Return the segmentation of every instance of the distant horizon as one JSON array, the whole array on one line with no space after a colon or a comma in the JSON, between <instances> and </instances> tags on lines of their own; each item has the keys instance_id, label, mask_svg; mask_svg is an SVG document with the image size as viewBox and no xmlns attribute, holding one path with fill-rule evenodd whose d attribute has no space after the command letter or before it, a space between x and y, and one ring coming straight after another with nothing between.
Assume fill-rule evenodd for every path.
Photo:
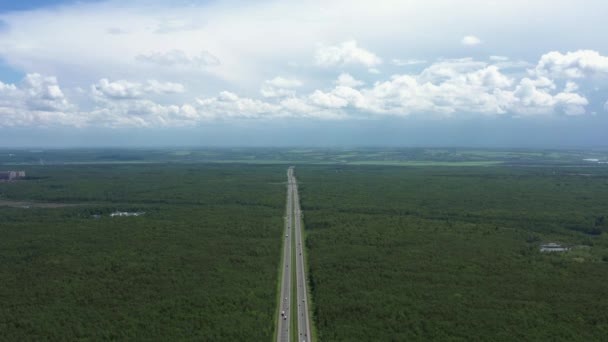
<instances>
[{"instance_id":1,"label":"distant horizon","mask_svg":"<svg viewBox=\"0 0 608 342\"><path fill-rule=\"evenodd\" d=\"M27 150L31 152L46 151L77 150L179 150L190 149L194 150L215 149L219 150L226 149L235 149L252 150L257 149L280 150L366 150L401 149L417 149L476 150L517 151L533 150L540 151L608 151L608 145L604 146L588 147L511 147L507 146L503 147L465 146L415 145L404 145L400 146L396 145L391 146L387 145L383 146L382 145L340 146L336 145L332 146L308 146L304 145L282 146L250 146L228 145L215 146L209 145L151 145L149 146L131 146L127 147L113 146L82 146L54 147L32 146L0 147L0 151L18 151Z\"/></svg>"}]
</instances>

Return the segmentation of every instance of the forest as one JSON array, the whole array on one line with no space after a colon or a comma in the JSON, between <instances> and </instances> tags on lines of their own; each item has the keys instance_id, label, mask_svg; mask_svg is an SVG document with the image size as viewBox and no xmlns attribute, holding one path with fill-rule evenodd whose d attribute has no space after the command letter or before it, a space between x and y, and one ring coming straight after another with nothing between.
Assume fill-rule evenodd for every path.
<instances>
[{"instance_id":1,"label":"forest","mask_svg":"<svg viewBox=\"0 0 608 342\"><path fill-rule=\"evenodd\" d=\"M608 170L604 168L466 167L421 167L417 168L364 166L309 166L297 168L307 239L308 259L315 320L319 338L323 341L472 341L554 340L573 341L602 341L608 334L608 225ZM573 248L565 253L540 253L539 246L550 241Z\"/></svg>"},{"instance_id":2,"label":"forest","mask_svg":"<svg viewBox=\"0 0 608 342\"><path fill-rule=\"evenodd\" d=\"M241 165L155 165L75 166L31 166L27 168L28 180L0 185L0 262L0 329L3 340L17 341L40 340L125 340L269 341L275 330L274 320L285 202L284 168L269 166L252 167ZM146 213L136 217L109 217L115 211L136 211ZM57 207L36 207L37 203L55 203ZM10 207L13 200L32 204Z\"/></svg>"},{"instance_id":3,"label":"forest","mask_svg":"<svg viewBox=\"0 0 608 342\"><path fill-rule=\"evenodd\" d=\"M608 335L608 172L603 164L541 163L462 166L457 161L449 166L422 166L358 165L306 163L296 165L304 222L311 305L316 334L320 341L533 340L599 341ZM10 340L123 340L269 341L274 337L285 206L285 164L204 163L148 163L59 163L47 165L19 165L28 175L23 181L0 183L0 323L3 338ZM554 242L572 249L562 253L540 253L540 245ZM141 216L110 216L117 212L138 212Z\"/></svg>"}]
</instances>

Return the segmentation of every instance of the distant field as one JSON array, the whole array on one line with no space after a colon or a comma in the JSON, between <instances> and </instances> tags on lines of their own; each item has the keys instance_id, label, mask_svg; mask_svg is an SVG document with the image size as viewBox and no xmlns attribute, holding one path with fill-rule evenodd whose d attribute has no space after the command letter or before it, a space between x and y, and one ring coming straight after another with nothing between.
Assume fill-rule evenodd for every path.
<instances>
[{"instance_id":1,"label":"distant field","mask_svg":"<svg viewBox=\"0 0 608 342\"><path fill-rule=\"evenodd\" d=\"M315 320L320 341L426 341L430 340L495 341L531 340L602 341L608 334L608 185L608 169L475 167L457 168L424 167L406 168L371 166L310 166L297 168L304 214ZM548 242L557 242L574 248L565 254L540 254L539 245Z\"/></svg>"},{"instance_id":2,"label":"distant field","mask_svg":"<svg viewBox=\"0 0 608 342\"><path fill-rule=\"evenodd\" d=\"M90 165L86 166L45 166L27 167L30 180L0 185L0 339L10 341L53 340L129 340L271 341L275 323L277 271L279 267L285 202L284 167L229 165ZM109 217L116 210L146 212L142 217ZM61 206L69 203L86 205L71 207Z\"/></svg>"},{"instance_id":3,"label":"distant field","mask_svg":"<svg viewBox=\"0 0 608 342\"><path fill-rule=\"evenodd\" d=\"M357 161L346 164L349 165L374 165L397 166L452 166L456 167L461 166L488 166L497 165L503 163L500 161L470 161L452 162L430 161Z\"/></svg>"},{"instance_id":4,"label":"distant field","mask_svg":"<svg viewBox=\"0 0 608 342\"><path fill-rule=\"evenodd\" d=\"M505 164L509 165L594 166L599 165L584 159L596 159L600 161L608 161L608 150L531 150L519 149L511 150L493 149L439 148L365 148L353 149L343 148L323 149L251 148L196 148L191 149L99 149L33 150L0 150L0 165L15 167L33 165L89 165L175 163L224 163L261 164L293 164L298 165L309 164L326 165L330 164L353 165L436 166L472 166Z\"/></svg>"}]
</instances>

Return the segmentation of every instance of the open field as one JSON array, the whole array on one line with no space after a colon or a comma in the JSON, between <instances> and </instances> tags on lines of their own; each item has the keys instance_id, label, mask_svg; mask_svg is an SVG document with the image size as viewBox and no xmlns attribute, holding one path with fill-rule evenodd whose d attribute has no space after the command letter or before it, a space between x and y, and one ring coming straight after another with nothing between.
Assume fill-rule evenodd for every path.
<instances>
[{"instance_id":1,"label":"open field","mask_svg":"<svg viewBox=\"0 0 608 342\"><path fill-rule=\"evenodd\" d=\"M310 164L325 165L329 164L356 165L360 164L410 166L474 166L504 164L511 165L571 165L592 166L596 164L585 160L589 159L608 162L608 150L533 150L519 149L513 150L491 149L486 150L459 148L329 148L325 149L285 148L196 148L188 149L179 149L83 149L61 150L0 150L0 165L17 167L31 165L94 165L105 164L110 165L164 163L231 163L254 164L281 164L285 165Z\"/></svg>"},{"instance_id":2,"label":"open field","mask_svg":"<svg viewBox=\"0 0 608 342\"><path fill-rule=\"evenodd\" d=\"M600 341L608 335L608 245L608 169L518 168L495 167L439 168L433 167L411 168L332 166L298 167L306 230L314 315L320 340L330 341L379 340L463 340L537 340ZM562 254L540 254L539 245L544 242L557 242L574 247L572 251Z\"/></svg>"},{"instance_id":3,"label":"open field","mask_svg":"<svg viewBox=\"0 0 608 342\"><path fill-rule=\"evenodd\" d=\"M0 197L4 202L13 201L44 203L90 203L86 206L45 208L20 208L0 207L0 329L3 339L15 341L36 340L140 340L269 341L273 333L277 282L285 201L285 168L260 166L254 167L214 165L199 166L131 165L127 166L40 166L27 168L31 180L0 184ZM116 210L146 212L139 217L109 217Z\"/></svg>"}]
</instances>

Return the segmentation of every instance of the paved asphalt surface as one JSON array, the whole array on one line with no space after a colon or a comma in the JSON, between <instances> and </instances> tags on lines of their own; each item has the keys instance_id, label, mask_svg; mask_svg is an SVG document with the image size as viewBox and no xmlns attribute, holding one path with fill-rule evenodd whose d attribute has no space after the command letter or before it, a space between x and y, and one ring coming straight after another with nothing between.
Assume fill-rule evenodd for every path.
<instances>
[{"instance_id":1,"label":"paved asphalt surface","mask_svg":"<svg viewBox=\"0 0 608 342\"><path fill-rule=\"evenodd\" d=\"M304 246L302 238L301 225L301 211L297 183L295 178L292 174L293 192L294 212L296 248L296 271L297 295L298 335L298 341L311 341L311 336L307 294L307 285L304 262L304 255L303 250Z\"/></svg>"},{"instance_id":2,"label":"paved asphalt surface","mask_svg":"<svg viewBox=\"0 0 608 342\"><path fill-rule=\"evenodd\" d=\"M290 314L297 314L297 323L298 341L312 341L311 337L306 284L307 284L304 264L303 243L301 231L301 212L297 185L292 166L287 171L288 181L286 227L283 262L283 276L282 278L280 312L279 316L277 342L290 342L290 326L291 318ZM290 308L291 304L292 274L292 240L295 236L296 256L296 284L297 310L291 311Z\"/></svg>"},{"instance_id":3,"label":"paved asphalt surface","mask_svg":"<svg viewBox=\"0 0 608 342\"><path fill-rule=\"evenodd\" d=\"M288 171L287 211L285 225L286 223L283 260L282 271L282 280L280 302L280 308L278 320L278 325L277 342L290 342L290 326L291 318L290 314L291 298L291 285L292 273L291 269L292 259L291 255L292 251L291 237L292 239L293 200L292 181L293 168L289 168Z\"/></svg>"}]
</instances>

